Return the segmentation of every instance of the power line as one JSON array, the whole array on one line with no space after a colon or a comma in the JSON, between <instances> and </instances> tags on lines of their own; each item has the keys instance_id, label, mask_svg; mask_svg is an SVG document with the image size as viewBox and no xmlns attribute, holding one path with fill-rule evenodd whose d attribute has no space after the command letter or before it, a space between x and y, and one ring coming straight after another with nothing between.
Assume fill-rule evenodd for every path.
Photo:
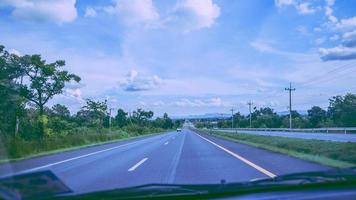
<instances>
[{"instance_id":1,"label":"power line","mask_svg":"<svg viewBox=\"0 0 356 200\"><path fill-rule=\"evenodd\" d=\"M356 61L354 62L352 62L344 64L333 69L323 74L310 79L302 84L301 87L303 87L307 86L312 85L321 81L321 82L325 81L329 81L329 77L327 75L331 74L333 79L334 78L336 77L336 78L340 77L340 73L339 75L338 73L346 71L351 68L356 66ZM345 75L344 73L343 75Z\"/></svg>"}]
</instances>

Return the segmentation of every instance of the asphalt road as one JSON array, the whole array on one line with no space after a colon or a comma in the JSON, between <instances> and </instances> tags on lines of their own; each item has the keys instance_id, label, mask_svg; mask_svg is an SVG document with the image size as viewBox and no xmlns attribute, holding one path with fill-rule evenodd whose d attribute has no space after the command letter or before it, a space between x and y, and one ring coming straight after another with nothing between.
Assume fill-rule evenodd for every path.
<instances>
[{"instance_id":1,"label":"asphalt road","mask_svg":"<svg viewBox=\"0 0 356 200\"><path fill-rule=\"evenodd\" d=\"M313 133L297 132L293 132L273 131L253 131L243 130L239 130L236 132L241 133L248 134L261 135L274 136L287 137L294 138L307 139L322 140L340 142L356 142L356 134L351 134L331 133ZM236 131L234 130L215 130L217 131L235 133Z\"/></svg>"},{"instance_id":2,"label":"asphalt road","mask_svg":"<svg viewBox=\"0 0 356 200\"><path fill-rule=\"evenodd\" d=\"M229 182L235 182L248 181L254 179L271 177L289 173L326 170L330 168L281 154L271 152L242 144L238 144L222 139L196 133L184 128L182 132L172 132L123 142L119 142L78 150L6 164L0 165L0 177L16 174L27 173L44 170L50 170L57 176L70 188L76 193L80 193L94 191L134 186L151 183L170 183L185 184L218 183L222 180Z\"/></svg>"}]
</instances>

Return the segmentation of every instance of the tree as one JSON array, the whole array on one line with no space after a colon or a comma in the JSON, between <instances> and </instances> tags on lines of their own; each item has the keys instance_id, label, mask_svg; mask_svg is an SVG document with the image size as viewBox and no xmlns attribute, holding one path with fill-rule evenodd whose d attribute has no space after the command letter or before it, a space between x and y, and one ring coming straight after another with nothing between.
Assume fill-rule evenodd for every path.
<instances>
[{"instance_id":1,"label":"tree","mask_svg":"<svg viewBox=\"0 0 356 200\"><path fill-rule=\"evenodd\" d=\"M88 125L93 127L102 128L104 125L104 121L108 116L108 111L107 113L108 108L107 104L107 100L103 101L104 102L89 100L91 99L87 99L85 107L84 105L81 110L77 112L76 118L79 124L83 124Z\"/></svg>"},{"instance_id":2,"label":"tree","mask_svg":"<svg viewBox=\"0 0 356 200\"><path fill-rule=\"evenodd\" d=\"M40 136L43 136L44 130L43 114L44 112L44 105L55 95L62 93L66 82L74 81L78 82L80 81L80 77L67 71L60 69L65 65L65 61L61 60L56 61L52 63L47 64L45 60L42 60L41 55L25 55L18 60L19 65L28 79L30 84L26 85L26 84L21 86L21 95L27 99L35 104L39 109L39 126Z\"/></svg>"},{"instance_id":3,"label":"tree","mask_svg":"<svg viewBox=\"0 0 356 200\"><path fill-rule=\"evenodd\" d=\"M0 45L0 106L0 133L16 133L18 129L18 123L19 117L24 115L24 99L19 96L19 91L20 85L15 81L21 76L21 72L18 67L14 61L16 61L18 57L13 54L11 54L6 51L4 46Z\"/></svg>"},{"instance_id":4,"label":"tree","mask_svg":"<svg viewBox=\"0 0 356 200\"><path fill-rule=\"evenodd\" d=\"M70 113L69 109L65 106L60 104L54 104L56 105L52 106L52 111L53 115L64 119L68 119L70 117Z\"/></svg>"},{"instance_id":5,"label":"tree","mask_svg":"<svg viewBox=\"0 0 356 200\"><path fill-rule=\"evenodd\" d=\"M236 112L234 115L234 122L236 125L236 127L248 127L249 125L249 120L247 120L243 115L242 116L240 112Z\"/></svg>"},{"instance_id":6,"label":"tree","mask_svg":"<svg viewBox=\"0 0 356 200\"><path fill-rule=\"evenodd\" d=\"M348 126L348 127L352 126L356 126L356 95L354 94L350 94L350 93L343 96L336 96L329 100L328 114L335 124L339 126Z\"/></svg>"},{"instance_id":7,"label":"tree","mask_svg":"<svg viewBox=\"0 0 356 200\"><path fill-rule=\"evenodd\" d=\"M154 126L160 128L166 129L170 129L173 128L173 124L174 126L172 119L169 118L167 113L164 113L163 118L161 118L159 117L154 120Z\"/></svg>"},{"instance_id":8,"label":"tree","mask_svg":"<svg viewBox=\"0 0 356 200\"><path fill-rule=\"evenodd\" d=\"M163 117L164 123L162 128L167 129L171 129L173 127L173 123L172 119L169 118L167 113L164 113Z\"/></svg>"},{"instance_id":9,"label":"tree","mask_svg":"<svg viewBox=\"0 0 356 200\"><path fill-rule=\"evenodd\" d=\"M133 121L137 123L141 126L142 126L147 123L147 121L151 119L153 117L154 113L151 111L144 111L144 110L140 108L135 111L133 111L132 117Z\"/></svg>"},{"instance_id":10,"label":"tree","mask_svg":"<svg viewBox=\"0 0 356 200\"><path fill-rule=\"evenodd\" d=\"M326 111L321 108L318 106L314 106L306 112L308 112L308 117L312 127L319 127L322 122L326 120L327 115Z\"/></svg>"},{"instance_id":11,"label":"tree","mask_svg":"<svg viewBox=\"0 0 356 200\"><path fill-rule=\"evenodd\" d=\"M118 109L117 113L114 120L115 120L115 125L119 126L117 127L122 127L126 125L127 123L127 115L129 114L122 109Z\"/></svg>"},{"instance_id":12,"label":"tree","mask_svg":"<svg viewBox=\"0 0 356 200\"><path fill-rule=\"evenodd\" d=\"M253 127L270 128L276 127L280 127L282 123L281 119L280 118L274 111L274 110L268 107L264 107L266 108L260 108L258 111L256 108L252 114L253 123Z\"/></svg>"}]
</instances>

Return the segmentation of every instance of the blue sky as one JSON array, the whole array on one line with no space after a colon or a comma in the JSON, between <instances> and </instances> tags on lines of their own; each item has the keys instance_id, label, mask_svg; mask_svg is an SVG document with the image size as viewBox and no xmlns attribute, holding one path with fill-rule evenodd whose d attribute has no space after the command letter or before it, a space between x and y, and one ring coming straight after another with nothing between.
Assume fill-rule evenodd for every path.
<instances>
[{"instance_id":1,"label":"blue sky","mask_svg":"<svg viewBox=\"0 0 356 200\"><path fill-rule=\"evenodd\" d=\"M86 98L101 100L108 99L110 106L115 109L120 108L130 111L138 107L153 110L158 116L164 112L176 116L217 112L228 113L232 107L243 113L247 112L247 101L252 100L257 107L269 106L278 111L286 111L288 104L288 94L284 89L291 81L296 90L293 94L294 109L305 110L316 104L326 109L330 97L356 91L356 0L316 0L312 1L290 0L251 0L241 1L217 0L77 0L0 0L0 42L11 52L21 54L41 54L48 62L63 58L66 62L66 69L82 77L81 84L69 84L62 95L56 97L48 104L61 103L67 105L74 113L82 106Z\"/></svg>"}]
</instances>

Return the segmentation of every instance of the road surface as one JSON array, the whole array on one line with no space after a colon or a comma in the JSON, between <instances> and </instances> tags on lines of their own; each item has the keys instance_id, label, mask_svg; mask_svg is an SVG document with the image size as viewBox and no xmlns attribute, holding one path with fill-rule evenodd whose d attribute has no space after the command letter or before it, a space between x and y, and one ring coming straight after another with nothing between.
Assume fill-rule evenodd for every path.
<instances>
[{"instance_id":1,"label":"road surface","mask_svg":"<svg viewBox=\"0 0 356 200\"><path fill-rule=\"evenodd\" d=\"M273 131L257 131L241 130L237 130L238 133L250 134L259 135L275 136L286 137L294 138L307 139L322 140L340 142L356 142L356 134L346 134L326 133L313 133L297 132L293 132ZM229 132L232 133L236 133L236 130L225 130L227 129L221 130L218 129L213 131Z\"/></svg>"},{"instance_id":2,"label":"road surface","mask_svg":"<svg viewBox=\"0 0 356 200\"><path fill-rule=\"evenodd\" d=\"M228 182L238 182L261 178L266 178L290 173L326 170L330 168L284 155L271 152L246 145L236 143L204 134L198 134L185 128L181 132L173 132L127 141L114 143L88 148L20 161L15 163L0 165L0 176L4 177L13 174L29 173L44 170L50 170L70 188L76 193L80 193L141 185L152 183L200 184L207 183L220 183L222 179Z\"/></svg>"}]
</instances>

